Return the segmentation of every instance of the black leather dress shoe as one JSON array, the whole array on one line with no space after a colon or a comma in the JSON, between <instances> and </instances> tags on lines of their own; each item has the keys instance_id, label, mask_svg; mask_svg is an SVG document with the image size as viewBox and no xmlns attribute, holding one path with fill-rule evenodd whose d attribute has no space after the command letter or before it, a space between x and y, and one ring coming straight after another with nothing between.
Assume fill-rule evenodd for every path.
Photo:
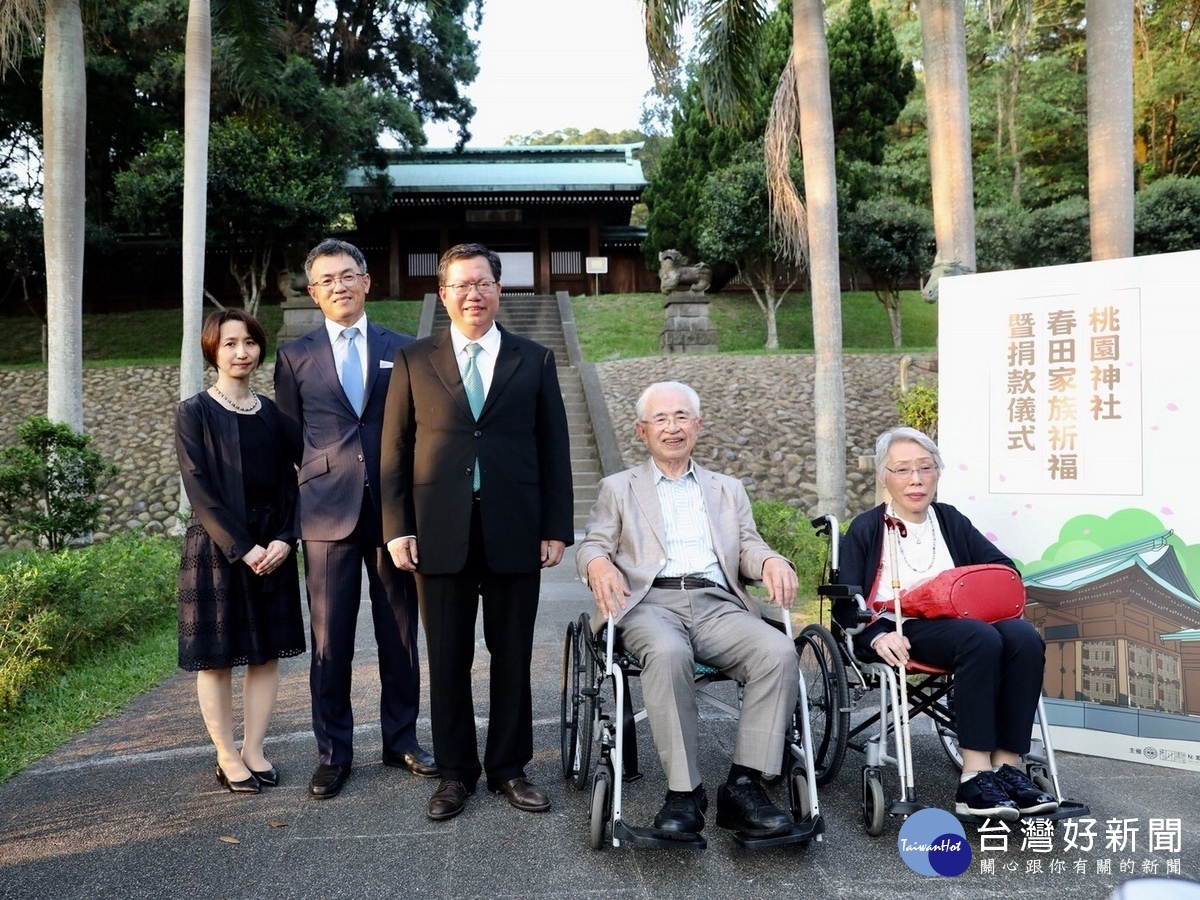
<instances>
[{"instance_id":1,"label":"black leather dress shoe","mask_svg":"<svg viewBox=\"0 0 1200 900\"><path fill-rule=\"evenodd\" d=\"M792 827L793 822L788 814L773 804L759 783L746 776L740 776L734 782L722 785L718 792L717 813L717 826L731 829L753 837L766 837L784 833Z\"/></svg>"},{"instance_id":2,"label":"black leather dress shoe","mask_svg":"<svg viewBox=\"0 0 1200 900\"><path fill-rule=\"evenodd\" d=\"M464 808L468 796L473 793L473 788L469 790L463 782L450 780L442 780L429 802L427 808L427 814L430 819L437 820L445 820L457 816Z\"/></svg>"},{"instance_id":3,"label":"black leather dress shoe","mask_svg":"<svg viewBox=\"0 0 1200 900\"><path fill-rule=\"evenodd\" d=\"M228 778L223 771L219 763L216 767L216 776L219 783L230 791L236 793L247 793L256 794L261 792L260 784L252 772L248 779L237 781L233 781Z\"/></svg>"},{"instance_id":4,"label":"black leather dress shoe","mask_svg":"<svg viewBox=\"0 0 1200 900\"><path fill-rule=\"evenodd\" d=\"M434 756L421 748L417 747L411 750L401 753L394 753L385 749L382 756L382 761L385 766L406 769L413 774L425 778L433 778L439 775Z\"/></svg>"},{"instance_id":5,"label":"black leather dress shoe","mask_svg":"<svg viewBox=\"0 0 1200 900\"><path fill-rule=\"evenodd\" d=\"M702 785L690 792L668 791L663 805L654 820L654 829L673 835L694 836L703 829L705 822L703 813L707 810L708 802L707 795Z\"/></svg>"},{"instance_id":6,"label":"black leather dress shoe","mask_svg":"<svg viewBox=\"0 0 1200 900\"><path fill-rule=\"evenodd\" d=\"M277 767L273 766L265 771L257 771L251 770L251 773L262 786L271 787L277 786L279 782L279 775Z\"/></svg>"},{"instance_id":7,"label":"black leather dress shoe","mask_svg":"<svg viewBox=\"0 0 1200 900\"><path fill-rule=\"evenodd\" d=\"M308 788L310 795L319 799L328 799L336 796L343 788L349 776L351 769L351 765L319 764L310 780Z\"/></svg>"},{"instance_id":8,"label":"black leather dress shoe","mask_svg":"<svg viewBox=\"0 0 1200 900\"><path fill-rule=\"evenodd\" d=\"M523 776L519 776L498 785L488 785L491 791L504 794L512 806L523 811L532 812L543 812L549 810L550 802L546 792Z\"/></svg>"}]
</instances>

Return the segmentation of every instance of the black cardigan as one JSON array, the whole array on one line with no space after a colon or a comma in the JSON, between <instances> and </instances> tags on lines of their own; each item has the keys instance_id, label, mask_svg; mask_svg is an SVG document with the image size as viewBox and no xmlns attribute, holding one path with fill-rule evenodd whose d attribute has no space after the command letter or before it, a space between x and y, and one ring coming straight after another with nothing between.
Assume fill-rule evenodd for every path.
<instances>
[{"instance_id":1,"label":"black cardigan","mask_svg":"<svg viewBox=\"0 0 1200 900\"><path fill-rule=\"evenodd\" d=\"M236 420L205 391L179 403L176 416L176 448L183 485L192 508L192 514L231 562L239 561L256 543L247 529L239 431ZM271 399L260 396L261 408L259 412L278 442L280 462L275 501L283 524L275 538L293 546L298 538L298 493L296 471L288 459L283 419Z\"/></svg>"},{"instance_id":2,"label":"black cardigan","mask_svg":"<svg viewBox=\"0 0 1200 900\"><path fill-rule=\"evenodd\" d=\"M883 554L885 503L854 518L840 544L840 569L838 583L858 587L869 601L876 591ZM977 564L1000 564L1016 569L1012 560L1006 556L961 513L953 506L936 502L931 505L935 511L940 532L956 567ZM857 637L858 646L866 648L880 634L895 628L894 620L876 617ZM854 610L835 608L834 615L840 622L853 623Z\"/></svg>"}]
</instances>

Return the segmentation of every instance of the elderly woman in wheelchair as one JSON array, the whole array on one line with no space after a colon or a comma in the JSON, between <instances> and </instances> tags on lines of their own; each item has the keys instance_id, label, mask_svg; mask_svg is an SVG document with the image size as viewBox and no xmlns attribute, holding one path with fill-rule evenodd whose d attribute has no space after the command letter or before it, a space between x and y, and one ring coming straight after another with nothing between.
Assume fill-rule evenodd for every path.
<instances>
[{"instance_id":1,"label":"elderly woman in wheelchair","mask_svg":"<svg viewBox=\"0 0 1200 900\"><path fill-rule=\"evenodd\" d=\"M863 587L867 608L875 617L853 637L857 657L903 667L913 658L926 665L953 671L955 728L964 766L955 801L955 813L1008 820L1055 811L1059 800L1036 785L1021 769L1021 756L1028 752L1043 679L1044 643L1033 625L1019 617L990 622L967 618L903 618L902 634L897 633L895 615L887 610L889 600L948 570L985 563L1015 568L1014 564L955 507L934 501L943 462L936 443L920 431L902 426L883 433L876 443L876 471L891 500L854 518L843 539L839 583Z\"/></svg>"}]
</instances>

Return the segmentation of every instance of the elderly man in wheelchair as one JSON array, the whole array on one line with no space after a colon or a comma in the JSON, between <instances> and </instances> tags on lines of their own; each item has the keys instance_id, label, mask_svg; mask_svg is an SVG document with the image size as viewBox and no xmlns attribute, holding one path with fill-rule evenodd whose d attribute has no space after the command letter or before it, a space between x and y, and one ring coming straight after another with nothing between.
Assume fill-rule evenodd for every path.
<instances>
[{"instance_id":1,"label":"elderly man in wheelchair","mask_svg":"<svg viewBox=\"0 0 1200 900\"><path fill-rule=\"evenodd\" d=\"M739 580L763 580L772 601L790 609L796 595L798 581L790 562L769 548L757 531L744 487L737 479L698 467L690 457L701 430L700 401L695 391L682 383L664 382L649 386L637 401L637 432L652 456L646 463L603 480L576 558L579 574L591 590L597 605L594 630L610 618L618 622L625 648L640 660L643 695L654 741L668 781L667 796L653 823L658 833L694 840L704 825L708 802L698 766L698 711L694 688L694 665L699 660L718 668L745 686L730 774L717 793L717 825L750 837L769 837L790 831L793 818L769 799L760 778L779 774L786 731L795 708L798 686L796 648L786 635L763 620L756 601L746 594Z\"/></svg>"}]
</instances>

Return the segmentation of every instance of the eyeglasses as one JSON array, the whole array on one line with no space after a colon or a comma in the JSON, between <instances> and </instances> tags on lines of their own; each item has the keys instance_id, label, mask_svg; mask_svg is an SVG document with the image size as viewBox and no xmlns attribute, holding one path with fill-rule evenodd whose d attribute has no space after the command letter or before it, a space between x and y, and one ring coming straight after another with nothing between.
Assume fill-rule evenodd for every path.
<instances>
[{"instance_id":1,"label":"eyeglasses","mask_svg":"<svg viewBox=\"0 0 1200 900\"><path fill-rule=\"evenodd\" d=\"M695 417L689 414L681 413L669 414L658 414L643 422L657 429L664 429L671 425L681 428L685 428L695 421Z\"/></svg>"},{"instance_id":2,"label":"eyeglasses","mask_svg":"<svg viewBox=\"0 0 1200 900\"><path fill-rule=\"evenodd\" d=\"M926 465L917 468L907 467L892 468L885 465L886 470L901 479L908 479L915 474L922 480L930 478L937 474L937 467L933 465Z\"/></svg>"},{"instance_id":3,"label":"eyeglasses","mask_svg":"<svg viewBox=\"0 0 1200 900\"><path fill-rule=\"evenodd\" d=\"M315 282L309 282L310 286L317 287L327 291L333 289L340 283L349 289L354 287L365 277L365 273L349 272L336 276L329 276Z\"/></svg>"},{"instance_id":4,"label":"eyeglasses","mask_svg":"<svg viewBox=\"0 0 1200 900\"><path fill-rule=\"evenodd\" d=\"M497 287L497 282L489 279L484 279L476 282L457 282L444 285L445 289L455 296L462 297L469 295L472 289L477 289L481 295L485 295L489 294Z\"/></svg>"}]
</instances>

